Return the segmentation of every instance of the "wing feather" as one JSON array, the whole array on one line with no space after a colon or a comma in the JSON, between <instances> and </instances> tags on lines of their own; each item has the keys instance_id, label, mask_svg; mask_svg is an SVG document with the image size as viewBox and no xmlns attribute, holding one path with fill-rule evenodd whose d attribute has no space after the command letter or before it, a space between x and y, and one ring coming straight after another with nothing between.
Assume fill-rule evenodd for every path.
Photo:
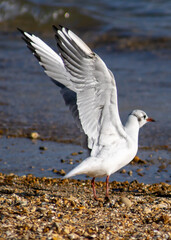
<instances>
[{"instance_id":1,"label":"wing feather","mask_svg":"<svg viewBox=\"0 0 171 240\"><path fill-rule=\"evenodd\" d=\"M60 54L58 55L41 40L33 35L25 32L22 32L29 48L38 59L40 64L44 67L47 75L52 78L57 85L61 88L61 92L65 100L65 102L69 107L80 128L88 136L88 147L92 150L94 146L101 145L105 145L114 143L121 137L126 139L126 134L119 117L117 98L117 92L115 80L113 75L98 55L91 51L91 49L76 35L71 31L66 28L59 26L58 28L54 27L57 44Z\"/></svg>"},{"instance_id":2,"label":"wing feather","mask_svg":"<svg viewBox=\"0 0 171 240\"><path fill-rule=\"evenodd\" d=\"M76 90L77 96L77 104L78 108L79 116L83 130L90 140L89 143L89 147L92 148L94 144L106 144L106 138L108 143L115 142L121 135L124 139L126 135L119 116L117 98L117 92L115 80L113 74L108 69L105 64L97 54L93 53L87 45L79 38L73 33L69 30L65 28L61 27L60 29L55 28L57 43L58 45L63 46L59 50L63 59L66 68L74 78L70 78ZM74 53L77 52L77 64L80 67L76 69L77 65L73 64L74 60L73 55L70 50L71 48ZM62 56L63 52L65 52L65 56Z\"/></svg>"}]
</instances>

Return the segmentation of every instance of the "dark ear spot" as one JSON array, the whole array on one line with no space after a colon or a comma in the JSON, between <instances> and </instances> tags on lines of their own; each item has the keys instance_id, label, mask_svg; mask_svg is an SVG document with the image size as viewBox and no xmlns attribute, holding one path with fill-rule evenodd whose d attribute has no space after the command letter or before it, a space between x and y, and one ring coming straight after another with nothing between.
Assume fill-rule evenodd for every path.
<instances>
[{"instance_id":1,"label":"dark ear spot","mask_svg":"<svg viewBox=\"0 0 171 240\"><path fill-rule=\"evenodd\" d=\"M141 120L141 118L138 118L139 123Z\"/></svg>"}]
</instances>

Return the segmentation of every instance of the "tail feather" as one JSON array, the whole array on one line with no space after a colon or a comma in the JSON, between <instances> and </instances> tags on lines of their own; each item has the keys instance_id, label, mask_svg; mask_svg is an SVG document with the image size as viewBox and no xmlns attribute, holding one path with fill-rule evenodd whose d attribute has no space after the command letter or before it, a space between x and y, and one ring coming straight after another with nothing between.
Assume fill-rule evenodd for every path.
<instances>
[{"instance_id":1,"label":"tail feather","mask_svg":"<svg viewBox=\"0 0 171 240\"><path fill-rule=\"evenodd\" d=\"M74 176L82 174L82 173L79 172L79 168L77 168L81 165L78 165L77 167L72 170L63 177L63 179L69 178Z\"/></svg>"},{"instance_id":2,"label":"tail feather","mask_svg":"<svg viewBox=\"0 0 171 240\"><path fill-rule=\"evenodd\" d=\"M94 176L96 175L96 171L98 170L99 163L99 159L95 157L89 157L86 159L76 167L73 169L67 174L62 178L66 179L64 178L68 178L78 175L85 174L89 176Z\"/></svg>"},{"instance_id":3,"label":"tail feather","mask_svg":"<svg viewBox=\"0 0 171 240\"><path fill-rule=\"evenodd\" d=\"M86 164L87 160L91 158L88 158L86 159L81 163L73 169L66 175L65 174L64 178L68 178L78 175L85 174L89 171L88 166L90 166Z\"/></svg>"}]
</instances>

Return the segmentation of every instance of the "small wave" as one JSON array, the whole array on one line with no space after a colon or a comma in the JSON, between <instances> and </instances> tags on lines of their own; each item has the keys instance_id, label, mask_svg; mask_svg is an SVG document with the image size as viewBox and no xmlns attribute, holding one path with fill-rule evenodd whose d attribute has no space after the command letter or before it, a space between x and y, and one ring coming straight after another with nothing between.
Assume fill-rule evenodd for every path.
<instances>
[{"instance_id":1,"label":"small wave","mask_svg":"<svg viewBox=\"0 0 171 240\"><path fill-rule=\"evenodd\" d=\"M93 48L97 47L101 45L106 45L110 49L114 48L120 50L124 49L137 50L165 48L170 48L170 37L167 25L168 13L166 15L166 20L164 13L166 11L161 11L160 16L163 20L156 23L153 19L150 23L149 21L149 16L159 16L159 12L149 12L144 9L140 12L131 7L129 10L129 15L124 13L128 10L119 5L111 10L110 4L113 4L113 1L104 5L97 5L94 1L90 4L92 8L82 8L78 0L71 4L63 3L60 1L54 6L51 1L46 1L42 4L39 0L33 2L29 0L0 0L0 31L16 31L16 26L27 31L43 33L43 35L51 35L52 32L51 25L56 25L61 24L75 31ZM120 19L118 15L117 15L119 11ZM141 21L143 16L143 22Z\"/></svg>"},{"instance_id":2,"label":"small wave","mask_svg":"<svg viewBox=\"0 0 171 240\"><path fill-rule=\"evenodd\" d=\"M146 50L165 49L169 49L171 48L170 41L171 43L171 39L170 37L152 36L139 36L132 33L128 34L124 34L126 33L126 31L120 32L122 31L117 32L114 28L113 31L107 32L104 33L99 36L97 34L91 47L98 47L106 44L106 48L110 50L114 49L123 50L128 49L133 51L136 50Z\"/></svg>"},{"instance_id":3,"label":"small wave","mask_svg":"<svg viewBox=\"0 0 171 240\"><path fill-rule=\"evenodd\" d=\"M15 29L17 25L19 27L26 28L30 31L33 30L37 30L40 32L44 32L46 29L46 32L51 31L50 26L53 24L59 24L67 25L68 27L72 26L73 29L76 26L84 29L89 26L95 26L100 25L100 21L86 12L87 11L82 11L75 6L66 7L64 6L56 6L56 7L46 4L38 4L27 1L19 0L17 1L8 0L4 1L0 1L0 31L11 31Z\"/></svg>"}]
</instances>

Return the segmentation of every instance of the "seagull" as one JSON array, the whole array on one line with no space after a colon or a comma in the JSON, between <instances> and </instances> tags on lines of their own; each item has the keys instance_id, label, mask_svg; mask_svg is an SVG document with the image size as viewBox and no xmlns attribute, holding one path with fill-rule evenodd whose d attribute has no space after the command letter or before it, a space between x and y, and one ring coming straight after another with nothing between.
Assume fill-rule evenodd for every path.
<instances>
[{"instance_id":1,"label":"seagull","mask_svg":"<svg viewBox=\"0 0 171 240\"><path fill-rule=\"evenodd\" d=\"M134 110L129 114L125 126L123 126L119 115L116 84L114 76L99 56L95 53L75 34L70 30L60 25L58 27L54 26L55 36L59 53L57 53L53 50L44 42L39 38L32 34L18 29L22 34L22 38L26 43L28 47L44 69L44 71L60 89L62 95L66 104L69 108L77 124L84 136L90 156L63 177L68 178L78 175L85 174L93 178L91 182L93 191L94 199L98 200L95 187L95 178L100 177L106 177L106 190L105 199L109 200L109 176L114 173L129 163L135 157L138 150L138 141L139 129L148 122L155 122L155 120L148 117L144 111L140 110Z\"/></svg>"}]
</instances>

